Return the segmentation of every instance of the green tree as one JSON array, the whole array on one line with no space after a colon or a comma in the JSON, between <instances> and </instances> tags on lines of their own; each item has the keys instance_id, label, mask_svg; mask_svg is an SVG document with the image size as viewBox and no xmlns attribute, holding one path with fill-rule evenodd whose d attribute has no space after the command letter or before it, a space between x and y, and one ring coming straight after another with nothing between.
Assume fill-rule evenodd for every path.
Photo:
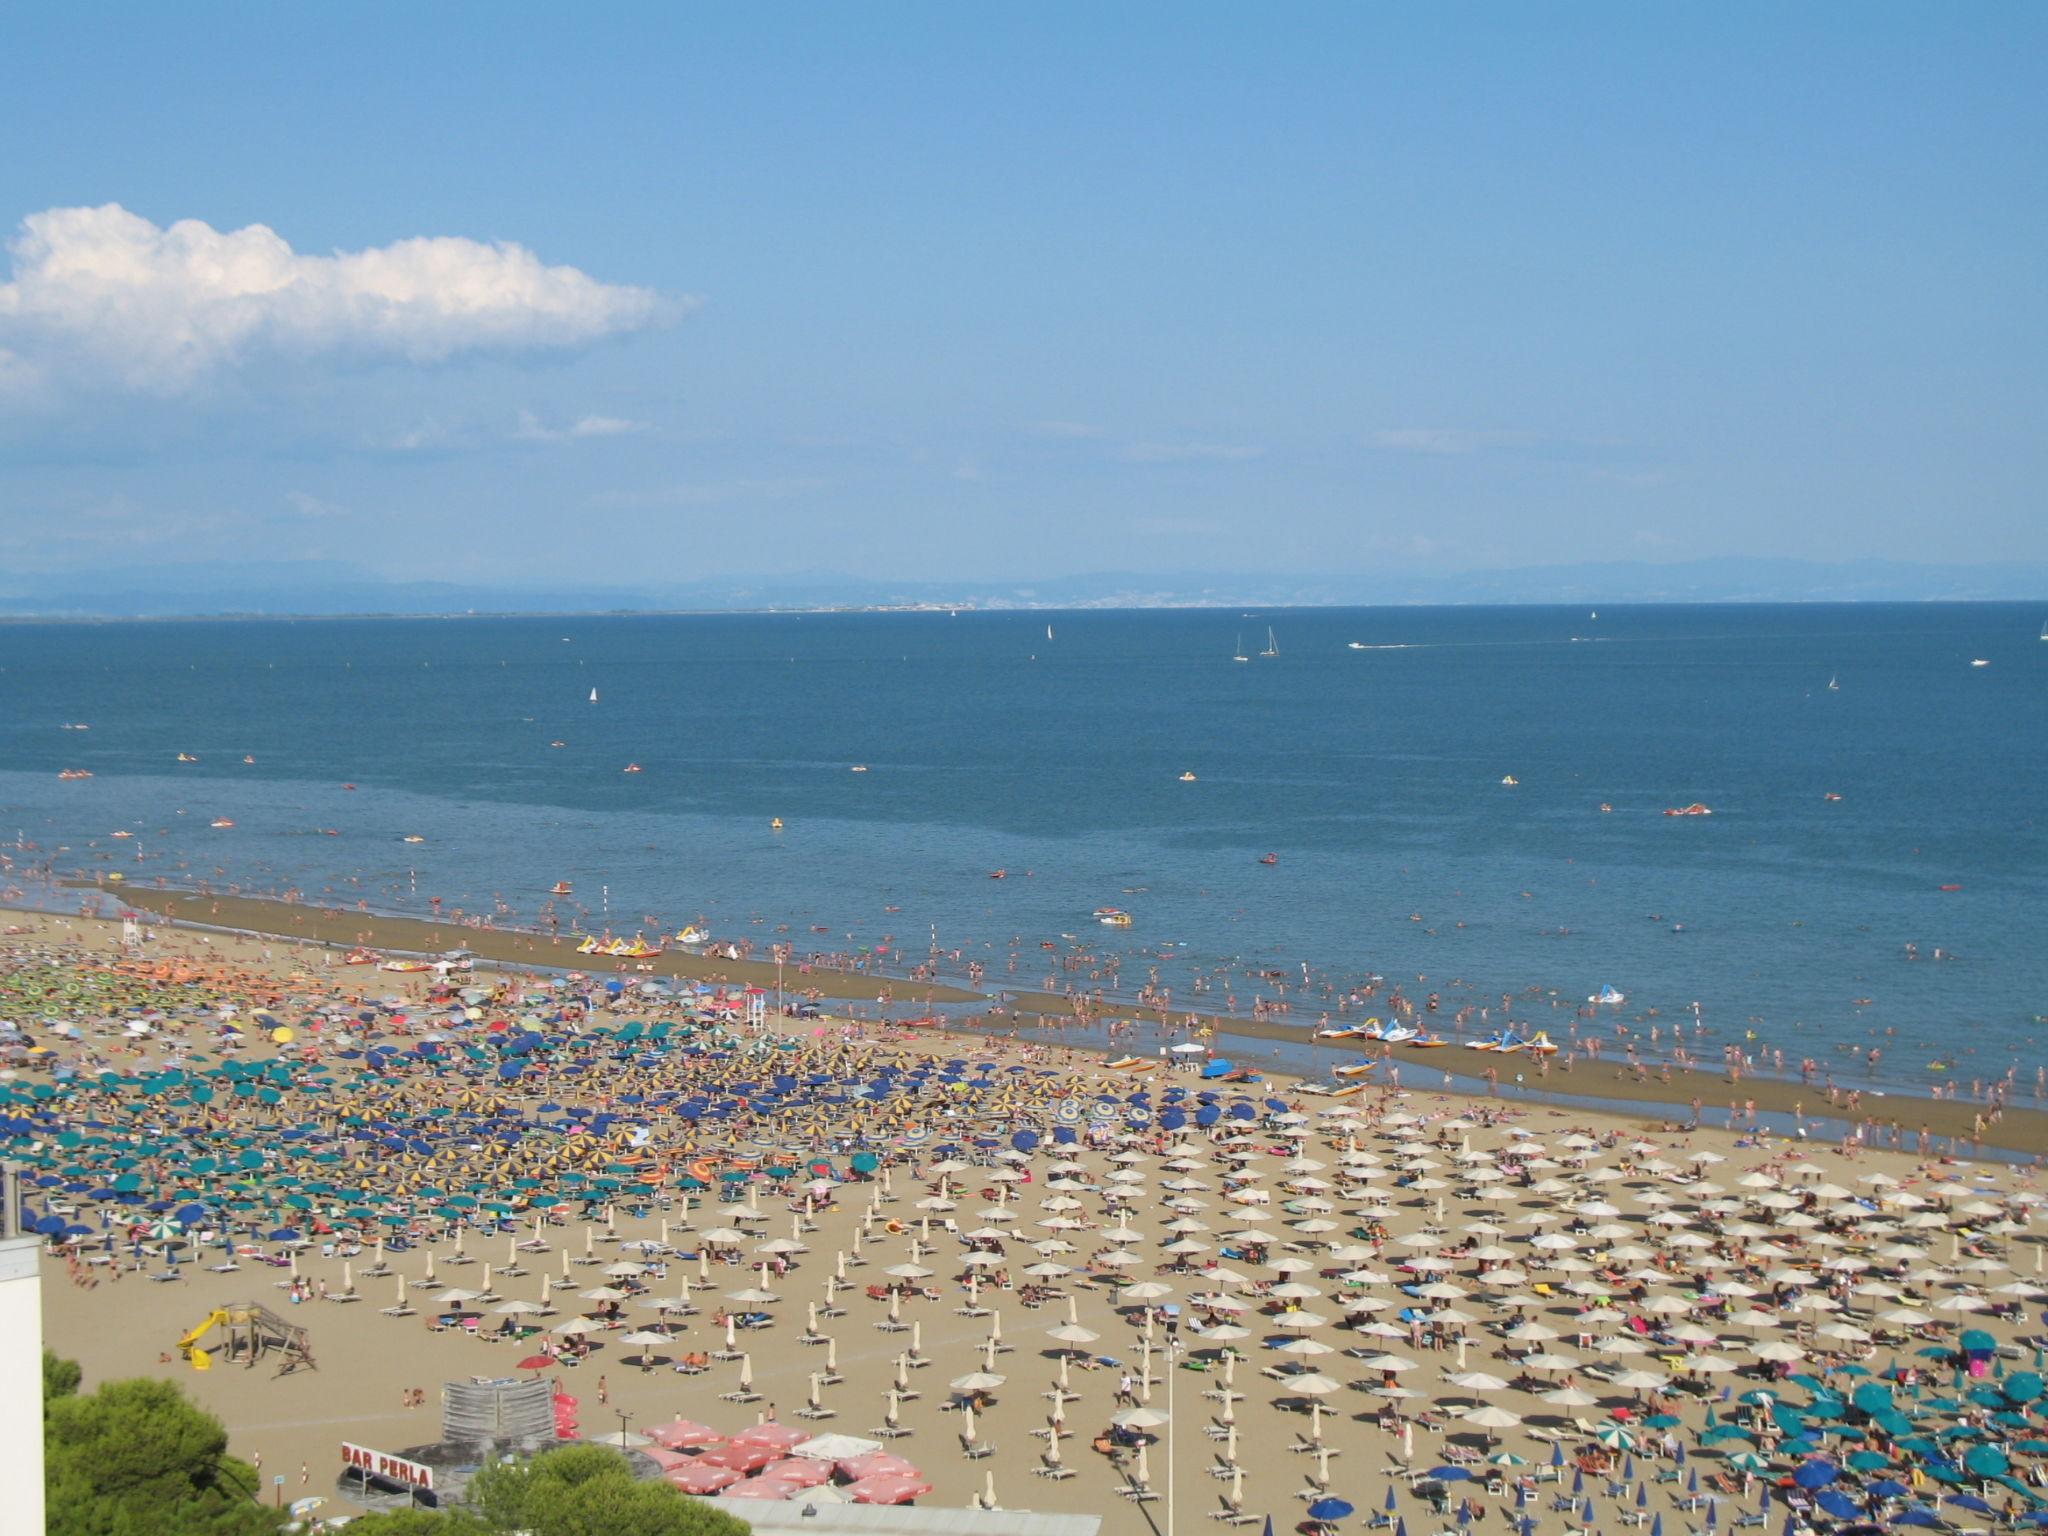
<instances>
[{"instance_id":1,"label":"green tree","mask_svg":"<svg viewBox=\"0 0 2048 1536\"><path fill-rule=\"evenodd\" d=\"M45 1349L43 1353L43 1395L46 1411L53 1401L75 1395L82 1380L82 1370L77 1362L64 1359Z\"/></svg>"},{"instance_id":2,"label":"green tree","mask_svg":"<svg viewBox=\"0 0 2048 1536\"><path fill-rule=\"evenodd\" d=\"M226 1455L227 1434L219 1421L188 1402L175 1384L146 1378L107 1383L90 1395L57 1397L46 1411L46 1536L251 1536L276 1530L281 1516L255 1501L257 1479L250 1468Z\"/></svg>"},{"instance_id":3,"label":"green tree","mask_svg":"<svg viewBox=\"0 0 2048 1536\"><path fill-rule=\"evenodd\" d=\"M351 1521L346 1529L354 1536L493 1536L493 1528L475 1514L459 1509L444 1511L424 1509L407 1509L361 1516Z\"/></svg>"},{"instance_id":4,"label":"green tree","mask_svg":"<svg viewBox=\"0 0 2048 1536\"><path fill-rule=\"evenodd\" d=\"M707 1503L689 1498L664 1482L636 1482L627 1461L613 1450L595 1446L571 1446L551 1451L525 1462L501 1463L482 1470L470 1484L467 1499L493 1529L501 1532L524 1531L534 1536L750 1536L750 1526Z\"/></svg>"}]
</instances>

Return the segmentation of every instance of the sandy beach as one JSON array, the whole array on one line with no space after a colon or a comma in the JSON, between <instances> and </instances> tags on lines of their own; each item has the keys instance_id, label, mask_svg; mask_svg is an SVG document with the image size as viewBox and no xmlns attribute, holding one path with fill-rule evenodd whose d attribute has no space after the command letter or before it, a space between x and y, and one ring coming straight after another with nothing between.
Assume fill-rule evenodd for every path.
<instances>
[{"instance_id":1,"label":"sandy beach","mask_svg":"<svg viewBox=\"0 0 2048 1536\"><path fill-rule=\"evenodd\" d=\"M308 1127L337 1148L332 1176L406 1216L397 1228L357 1220L332 1190L298 1206L300 1242L270 1237L271 1208L194 1223L185 1261L168 1270L157 1240L105 1241L99 1222L46 1266L47 1342L97 1380L144 1373L174 1378L229 1426L235 1450L332 1515L352 1507L337 1484L342 1441L394 1452L438 1439L441 1384L511 1375L546 1342L591 1341L589 1357L523 1373L559 1380L581 1435L641 1434L682 1417L729 1437L761 1421L872 1438L914 1465L928 1504L1084 1511L1130 1533L1217 1514L1298 1526L1321 1497L1396 1513L1415 1532L1451 1523L1461 1500L1481 1522L1620 1531L1655 1516L1698 1522L1711 1497L1725 1523L1758 1508L1771 1475L1800 1465L1799 1436L1745 1395L1820 1396L1786 1379L1948 1391L1951 1359L1995 1361L2000 1377L2039 1365L2042 1241L2030 1168L1789 1143L1707 1127L1675 1132L1664 1100L1635 1118L1416 1091L1317 1099L1275 1080L1240 1089L1164 1069L1127 1073L1036 1030L974 1039L827 1019L770 1021L735 1049L866 1078L958 1058L988 1063L889 1120L852 1102L785 1119L834 1177L764 1176L770 1139L671 1120L634 1135L624 1095L686 1084L695 1068L620 1058L602 1076L512 1080L420 1075L364 1107L395 1116L432 1098L537 1120L556 1107L624 1112L590 1133L633 1174L616 1196L574 1203L541 1197L457 1228L421 1189L488 1169L555 1179L574 1140L530 1133L504 1149L351 1140L345 1098L383 1091L327 1030L267 1041L268 1018L223 1055L217 1009L130 1029L110 1014L67 1038L15 1019L55 1052L18 1074L15 1087L82 1071L137 1075L212 1059L339 1067L331 1099L218 1099L190 1110L283 1168L275 1138ZM294 946L161 928L146 963L242 985L245 1025L268 987L277 1020L402 986L414 1019L365 1018L353 1045L413 1046L428 1010L423 979L341 974ZM188 1365L177 1340L214 1307L250 1299L305 1327L317 1369ZM118 925L18 913L0 956L12 967L115 962ZM577 1031L621 1030L675 1011L626 1001L577 1019ZM144 1105L134 1153L151 1178L177 1179ZM444 929L404 948L485 947L491 936ZM1146 1094L1145 1124L1091 1107ZM494 999L474 1011L476 1031L529 1002ZM2040 1458L2013 1451L2016 1487L2038 1479ZM1959 1352L1963 1328L1987 1330L1991 1352ZM623 1341L655 1322L677 1328L663 1343ZM1898 1440L1868 1428L1830 1451ZM1883 1464L1907 1478L1917 1463L1894 1445ZM1912 1500L1957 1492L1911 1475ZM536 1329L523 1340L485 1338L510 1323ZM849 1178L856 1144L880 1166Z\"/></svg>"}]
</instances>

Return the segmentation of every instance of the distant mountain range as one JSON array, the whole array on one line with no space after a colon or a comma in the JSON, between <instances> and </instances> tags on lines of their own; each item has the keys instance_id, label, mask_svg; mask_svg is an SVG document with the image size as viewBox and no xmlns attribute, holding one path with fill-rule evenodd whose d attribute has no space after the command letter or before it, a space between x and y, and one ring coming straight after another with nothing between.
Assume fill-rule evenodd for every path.
<instances>
[{"instance_id":1,"label":"distant mountain range","mask_svg":"<svg viewBox=\"0 0 2048 1536\"><path fill-rule=\"evenodd\" d=\"M1438 573L1385 573L1303 577L1217 573L1106 573L1028 581L888 581L810 573L708 579L672 586L636 588L557 587L391 580L340 562L183 564L42 575L0 572L0 616L100 619L136 617L416 615L930 608L1019 609L1553 604L1652 602L1834 602L2048 600L2048 564L1931 565L1877 560L1825 563L1731 557L1666 564L1619 562Z\"/></svg>"}]
</instances>

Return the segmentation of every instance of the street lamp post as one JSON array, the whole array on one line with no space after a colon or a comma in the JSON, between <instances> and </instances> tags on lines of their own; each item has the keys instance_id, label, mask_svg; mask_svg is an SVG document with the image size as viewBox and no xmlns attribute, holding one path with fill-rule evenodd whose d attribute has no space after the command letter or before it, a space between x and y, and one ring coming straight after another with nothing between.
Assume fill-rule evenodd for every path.
<instances>
[{"instance_id":1,"label":"street lamp post","mask_svg":"<svg viewBox=\"0 0 2048 1536\"><path fill-rule=\"evenodd\" d=\"M1177 1331L1168 1336L1166 1365L1167 1375L1167 1482L1164 1536L1174 1536L1176 1491L1175 1470L1175 1450L1177 1435L1177 1423L1174 1412L1176 1363L1181 1341Z\"/></svg>"}]
</instances>

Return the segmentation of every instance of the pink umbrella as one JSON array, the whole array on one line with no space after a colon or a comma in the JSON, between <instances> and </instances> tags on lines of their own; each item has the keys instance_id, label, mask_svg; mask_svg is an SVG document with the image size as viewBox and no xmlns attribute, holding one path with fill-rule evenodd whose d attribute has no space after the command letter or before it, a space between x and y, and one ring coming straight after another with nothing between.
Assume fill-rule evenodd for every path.
<instances>
[{"instance_id":1,"label":"pink umbrella","mask_svg":"<svg viewBox=\"0 0 2048 1536\"><path fill-rule=\"evenodd\" d=\"M731 1444L766 1447L779 1453L785 1453L813 1436L811 1432L778 1422L770 1422L755 1425L731 1437Z\"/></svg>"},{"instance_id":2,"label":"pink umbrella","mask_svg":"<svg viewBox=\"0 0 2048 1536\"><path fill-rule=\"evenodd\" d=\"M692 1453L668 1450L657 1445L650 1445L642 1450L642 1454L655 1463L664 1472L693 1464L696 1458Z\"/></svg>"},{"instance_id":3,"label":"pink umbrella","mask_svg":"<svg viewBox=\"0 0 2048 1536\"><path fill-rule=\"evenodd\" d=\"M734 1441L702 1453L697 1460L703 1464L729 1468L743 1475L755 1473L780 1458L777 1451L765 1445L749 1444Z\"/></svg>"},{"instance_id":4,"label":"pink umbrella","mask_svg":"<svg viewBox=\"0 0 2048 1536\"><path fill-rule=\"evenodd\" d=\"M915 1479L919 1475L915 1467L902 1458L884 1451L876 1451L842 1459L836 1463L836 1471L851 1482L873 1477L898 1477Z\"/></svg>"},{"instance_id":5,"label":"pink umbrella","mask_svg":"<svg viewBox=\"0 0 2048 1536\"><path fill-rule=\"evenodd\" d=\"M647 1437L657 1444L671 1450L692 1450L722 1444L726 1437L705 1425L681 1417L645 1431Z\"/></svg>"},{"instance_id":6,"label":"pink umbrella","mask_svg":"<svg viewBox=\"0 0 2048 1536\"><path fill-rule=\"evenodd\" d=\"M905 1477L869 1477L847 1486L844 1491L852 1502L882 1505L908 1504L932 1491L931 1485Z\"/></svg>"},{"instance_id":7,"label":"pink umbrella","mask_svg":"<svg viewBox=\"0 0 2048 1536\"><path fill-rule=\"evenodd\" d=\"M700 1496L708 1496L742 1480L742 1474L735 1469L706 1464L700 1459L691 1465L675 1469L664 1474L667 1481L684 1493Z\"/></svg>"},{"instance_id":8,"label":"pink umbrella","mask_svg":"<svg viewBox=\"0 0 2048 1536\"><path fill-rule=\"evenodd\" d=\"M799 1488L813 1488L832 1481L833 1464L815 1459L798 1457L779 1461L763 1469L760 1478L785 1482Z\"/></svg>"}]
</instances>

